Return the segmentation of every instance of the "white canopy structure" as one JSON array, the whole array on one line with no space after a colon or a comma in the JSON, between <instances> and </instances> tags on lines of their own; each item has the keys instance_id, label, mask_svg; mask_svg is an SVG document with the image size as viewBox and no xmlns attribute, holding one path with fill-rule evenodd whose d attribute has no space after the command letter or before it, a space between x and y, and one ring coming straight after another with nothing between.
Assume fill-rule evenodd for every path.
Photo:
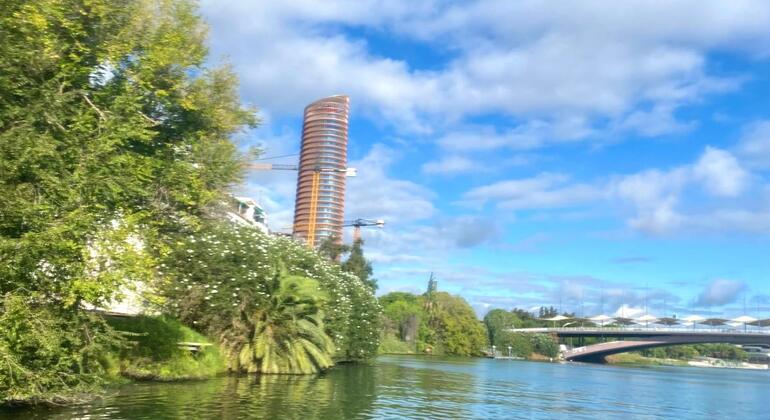
<instances>
[{"instance_id":1,"label":"white canopy structure","mask_svg":"<svg viewBox=\"0 0 770 420\"><path fill-rule=\"evenodd\" d=\"M634 319L634 322L638 324L643 324L647 327L650 322L654 322L658 320L658 318L654 316L647 314L646 314L642 316Z\"/></svg>"},{"instance_id":2,"label":"white canopy structure","mask_svg":"<svg viewBox=\"0 0 770 420\"><path fill-rule=\"evenodd\" d=\"M696 324L699 324L698 323L706 320L706 318L696 315L691 315L682 319L683 323L688 325L692 325L693 329L695 328Z\"/></svg>"},{"instance_id":3,"label":"white canopy structure","mask_svg":"<svg viewBox=\"0 0 770 420\"><path fill-rule=\"evenodd\" d=\"M605 322L614 319L608 316L603 314L601 315L595 316L587 319L595 323L599 323L602 327L603 326Z\"/></svg>"},{"instance_id":4,"label":"white canopy structure","mask_svg":"<svg viewBox=\"0 0 770 420\"><path fill-rule=\"evenodd\" d=\"M757 319L750 316L744 315L730 320L731 322L737 324L734 326L738 327L737 326L743 325L745 332L747 329L747 324L752 323L757 321Z\"/></svg>"},{"instance_id":5,"label":"white canopy structure","mask_svg":"<svg viewBox=\"0 0 770 420\"><path fill-rule=\"evenodd\" d=\"M730 320L732 322L741 324L745 324L757 321L757 319L750 316L749 316L744 315Z\"/></svg>"},{"instance_id":6,"label":"white canopy structure","mask_svg":"<svg viewBox=\"0 0 770 420\"><path fill-rule=\"evenodd\" d=\"M556 326L556 322L561 321L568 320L572 318L566 316L560 315L556 315L556 316L549 318L544 319L551 322L552 320L554 328Z\"/></svg>"},{"instance_id":7,"label":"white canopy structure","mask_svg":"<svg viewBox=\"0 0 770 420\"><path fill-rule=\"evenodd\" d=\"M672 326L678 324L679 324L680 320L674 317L660 317L655 323L668 326Z\"/></svg>"},{"instance_id":8,"label":"white canopy structure","mask_svg":"<svg viewBox=\"0 0 770 420\"><path fill-rule=\"evenodd\" d=\"M727 319L719 318L709 318L707 319L700 322L700 323L704 325L713 326L711 327L723 325L728 321Z\"/></svg>"}]
</instances>

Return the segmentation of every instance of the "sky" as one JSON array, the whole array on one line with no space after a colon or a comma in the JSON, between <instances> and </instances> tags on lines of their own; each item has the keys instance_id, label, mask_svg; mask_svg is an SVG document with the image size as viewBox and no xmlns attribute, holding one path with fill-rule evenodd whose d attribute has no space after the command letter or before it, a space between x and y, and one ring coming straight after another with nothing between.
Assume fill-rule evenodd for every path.
<instances>
[{"instance_id":1,"label":"sky","mask_svg":"<svg viewBox=\"0 0 770 420\"><path fill-rule=\"evenodd\" d=\"M440 290L463 296L482 317L487 310L551 306L580 315L700 315L770 317L770 2L762 0L600 1L532 1L296 0L288 2L202 0L200 12L209 25L210 65L230 65L240 78L242 101L258 107L262 125L235 138L242 147L260 146L268 163L297 163L303 108L316 99L342 93L351 96L349 163L359 175L348 179L346 218L385 219L385 229L362 229L366 255L373 261L380 294L396 291L423 292L433 271ZM290 231L296 176L292 171L252 172L238 193L257 199L266 208L272 231Z\"/></svg>"}]
</instances>

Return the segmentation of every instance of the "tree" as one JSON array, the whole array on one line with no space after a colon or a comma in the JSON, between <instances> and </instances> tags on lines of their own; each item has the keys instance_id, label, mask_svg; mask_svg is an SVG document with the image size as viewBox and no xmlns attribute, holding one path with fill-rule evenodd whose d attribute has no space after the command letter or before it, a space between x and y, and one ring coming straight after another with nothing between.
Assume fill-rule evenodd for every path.
<instances>
[{"instance_id":1,"label":"tree","mask_svg":"<svg viewBox=\"0 0 770 420\"><path fill-rule=\"evenodd\" d=\"M331 236L326 238L319 244L318 251L321 255L327 258L332 261L338 261L341 256L346 253L350 251L350 246L342 243L339 237L335 236Z\"/></svg>"},{"instance_id":2,"label":"tree","mask_svg":"<svg viewBox=\"0 0 770 420\"><path fill-rule=\"evenodd\" d=\"M447 354L464 356L479 355L487 348L488 342L484 324L478 320L474 311L464 299L458 296L453 296L445 292L435 292L436 301L435 318L437 329L438 341L434 344L439 344Z\"/></svg>"},{"instance_id":3,"label":"tree","mask_svg":"<svg viewBox=\"0 0 770 420\"><path fill-rule=\"evenodd\" d=\"M350 254L347 260L342 265L343 269L357 276L363 283L368 285L373 290L377 290L377 281L372 276L373 271L371 263L364 257L363 250L363 240L357 239L350 249Z\"/></svg>"},{"instance_id":4,"label":"tree","mask_svg":"<svg viewBox=\"0 0 770 420\"><path fill-rule=\"evenodd\" d=\"M183 0L145 1L12 0L4 3L0 68L0 212L4 216L0 222L3 291L24 287L70 306L81 300L97 303L111 297L117 287L86 267L89 244L98 233L109 230L116 219L146 240L152 240L153 228L169 228L188 217L199 215L241 176L241 159L229 135L256 122L252 111L240 107L234 75L227 69L205 69L205 30L192 3Z\"/></svg>"},{"instance_id":5,"label":"tree","mask_svg":"<svg viewBox=\"0 0 770 420\"><path fill-rule=\"evenodd\" d=\"M489 339L489 342L495 345L499 345L497 341L498 336L505 331L515 327L516 322L520 320L513 313L500 309L491 309L485 316L483 320L486 327Z\"/></svg>"},{"instance_id":6,"label":"tree","mask_svg":"<svg viewBox=\"0 0 770 420\"><path fill-rule=\"evenodd\" d=\"M419 323L425 316L421 306L416 296L407 293L397 292L386 295L384 302L382 299L384 310L383 315L394 324L394 327L400 340L408 342L414 342L417 338L418 327Z\"/></svg>"},{"instance_id":7,"label":"tree","mask_svg":"<svg viewBox=\"0 0 770 420\"><path fill-rule=\"evenodd\" d=\"M319 292L318 283L310 279L299 276L288 276L285 272L276 275L271 281L267 282L266 298L256 307L242 317L233 319L231 327L223 331L223 342L230 350L231 370L254 373L310 374L332 367L335 349L333 341L325 332L321 307L324 296Z\"/></svg>"},{"instance_id":8,"label":"tree","mask_svg":"<svg viewBox=\"0 0 770 420\"><path fill-rule=\"evenodd\" d=\"M47 344L61 341L64 345L40 347L52 352L34 360L21 353L26 348L10 345L2 350L30 377L44 377L52 372L65 379L41 383L27 398L58 398L77 391L78 384L98 372L89 346L110 341L110 330L82 310L83 303L101 305L115 297L126 281L156 281L156 263L167 251L160 239L183 226L196 225L229 186L241 179L243 159L229 136L257 122L253 110L240 106L235 77L228 68L206 69L205 29L191 0L5 0L0 7L0 259L0 317L5 317L20 299L35 309L25 316L45 318ZM0 382L0 396L11 395L20 384ZM4 327L0 332L7 344L16 339Z\"/></svg>"},{"instance_id":9,"label":"tree","mask_svg":"<svg viewBox=\"0 0 770 420\"><path fill-rule=\"evenodd\" d=\"M432 353L465 356L480 355L486 349L488 342L484 324L478 320L474 311L468 303L460 297L451 295L445 292L433 292L431 296L434 304L430 306L426 305L428 294L418 295L402 292L393 292L380 297L386 329L383 334L397 335L402 341L411 340L414 330L416 329L417 350L421 351L429 349Z\"/></svg>"},{"instance_id":10,"label":"tree","mask_svg":"<svg viewBox=\"0 0 770 420\"><path fill-rule=\"evenodd\" d=\"M534 349L532 342L531 335L527 334L515 333L508 331L504 331L496 335L496 341L494 343L499 351L504 352L510 347L512 355L523 357L528 357L533 353Z\"/></svg>"},{"instance_id":11,"label":"tree","mask_svg":"<svg viewBox=\"0 0 770 420\"><path fill-rule=\"evenodd\" d=\"M558 310L552 306L551 307L547 307L541 306L539 310L539 318L543 319L544 318L550 318L554 317L558 315Z\"/></svg>"}]
</instances>

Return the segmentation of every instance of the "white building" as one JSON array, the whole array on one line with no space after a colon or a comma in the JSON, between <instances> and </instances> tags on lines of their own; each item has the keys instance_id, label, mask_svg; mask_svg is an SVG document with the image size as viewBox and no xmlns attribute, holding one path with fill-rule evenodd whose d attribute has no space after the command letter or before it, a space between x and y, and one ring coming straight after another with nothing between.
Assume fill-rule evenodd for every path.
<instances>
[{"instance_id":1,"label":"white building","mask_svg":"<svg viewBox=\"0 0 770 420\"><path fill-rule=\"evenodd\" d=\"M250 198L232 196L231 211L227 212L228 219L238 224L254 227L259 229L265 233L270 233L267 224L267 215L263 208L254 200Z\"/></svg>"}]
</instances>

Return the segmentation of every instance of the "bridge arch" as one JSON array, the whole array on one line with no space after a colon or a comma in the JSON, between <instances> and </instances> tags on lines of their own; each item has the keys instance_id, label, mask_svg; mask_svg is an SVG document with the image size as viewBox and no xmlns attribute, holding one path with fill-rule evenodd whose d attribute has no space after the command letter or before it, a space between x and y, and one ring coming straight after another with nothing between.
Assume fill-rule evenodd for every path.
<instances>
[{"instance_id":1,"label":"bridge arch","mask_svg":"<svg viewBox=\"0 0 770 420\"><path fill-rule=\"evenodd\" d=\"M700 336L696 337L665 336L661 337L652 337L639 340L630 340L606 342L572 349L563 354L564 360L597 363L606 363L606 357L610 355L659 347L665 347L677 345L726 343L731 344L770 344L770 337L740 337Z\"/></svg>"},{"instance_id":2,"label":"bridge arch","mask_svg":"<svg viewBox=\"0 0 770 420\"><path fill-rule=\"evenodd\" d=\"M601 363L606 363L606 356L651 348L679 345L694 344L724 343L746 345L770 345L770 334L766 332L737 332L733 330L704 330L621 328L533 328L531 329L516 329L511 331L522 333L545 333L552 334L559 338L579 337L614 338L623 340L604 342L572 349L563 353L563 359L570 361Z\"/></svg>"}]
</instances>

